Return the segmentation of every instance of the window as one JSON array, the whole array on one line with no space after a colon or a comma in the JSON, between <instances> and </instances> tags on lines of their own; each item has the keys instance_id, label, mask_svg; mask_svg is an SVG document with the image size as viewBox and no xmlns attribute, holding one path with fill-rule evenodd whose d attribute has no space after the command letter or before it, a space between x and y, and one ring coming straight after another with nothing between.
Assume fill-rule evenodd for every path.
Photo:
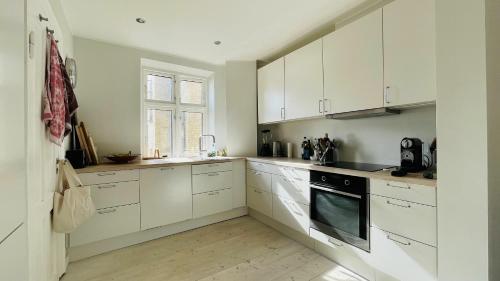
<instances>
[{"instance_id":1,"label":"window","mask_svg":"<svg viewBox=\"0 0 500 281\"><path fill-rule=\"evenodd\" d=\"M199 155L199 136L207 132L207 80L202 77L194 77L187 75L147 69L143 69L144 90L142 96L142 126L143 134L142 154L146 157L154 157L156 149L160 151L160 155L176 156L192 156Z\"/></svg>"}]
</instances>

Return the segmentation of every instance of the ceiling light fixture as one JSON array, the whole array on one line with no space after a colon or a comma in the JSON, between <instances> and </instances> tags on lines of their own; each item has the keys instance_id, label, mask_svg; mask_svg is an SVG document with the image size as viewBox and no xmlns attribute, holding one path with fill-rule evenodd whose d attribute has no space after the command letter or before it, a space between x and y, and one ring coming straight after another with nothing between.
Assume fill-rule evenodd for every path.
<instances>
[{"instance_id":1,"label":"ceiling light fixture","mask_svg":"<svg viewBox=\"0 0 500 281\"><path fill-rule=\"evenodd\" d=\"M218 44L219 46L222 42L218 40L216 41L214 41L214 45L218 46Z\"/></svg>"},{"instance_id":2,"label":"ceiling light fixture","mask_svg":"<svg viewBox=\"0 0 500 281\"><path fill-rule=\"evenodd\" d=\"M136 22L142 24L146 23L146 20L143 18L139 18L141 17L137 18L136 17Z\"/></svg>"}]
</instances>

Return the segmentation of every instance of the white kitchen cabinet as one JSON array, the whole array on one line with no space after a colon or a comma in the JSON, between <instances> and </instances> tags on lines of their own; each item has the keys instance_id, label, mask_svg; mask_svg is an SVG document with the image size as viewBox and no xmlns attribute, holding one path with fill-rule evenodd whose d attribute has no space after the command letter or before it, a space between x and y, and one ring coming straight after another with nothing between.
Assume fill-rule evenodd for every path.
<instances>
[{"instance_id":1,"label":"white kitchen cabinet","mask_svg":"<svg viewBox=\"0 0 500 281\"><path fill-rule=\"evenodd\" d=\"M86 173L80 173L79 176L80 179L84 185L91 185L107 183L123 182L130 181L135 181L139 180L139 170L121 170L119 171L108 171L104 172Z\"/></svg>"},{"instance_id":2,"label":"white kitchen cabinet","mask_svg":"<svg viewBox=\"0 0 500 281\"><path fill-rule=\"evenodd\" d=\"M132 204L139 203L139 181L130 181L128 182L122 182L112 183L93 185L89 186L91 190L91 194L94 204L97 209L119 206Z\"/></svg>"},{"instance_id":3,"label":"white kitchen cabinet","mask_svg":"<svg viewBox=\"0 0 500 281\"><path fill-rule=\"evenodd\" d=\"M295 201L306 205L310 205L310 192L309 181L298 180L292 177L288 176L282 176L272 175L272 190L273 194L279 195L280 197Z\"/></svg>"},{"instance_id":4,"label":"white kitchen cabinet","mask_svg":"<svg viewBox=\"0 0 500 281\"><path fill-rule=\"evenodd\" d=\"M275 122L284 120L284 99L285 91L284 93L285 81L284 83L285 76L284 59L283 57L263 67L258 70L258 124Z\"/></svg>"},{"instance_id":5,"label":"white kitchen cabinet","mask_svg":"<svg viewBox=\"0 0 500 281\"><path fill-rule=\"evenodd\" d=\"M279 170L280 166L260 162L252 161L248 161L248 169L249 169L262 172L274 174L279 174Z\"/></svg>"},{"instance_id":6,"label":"white kitchen cabinet","mask_svg":"<svg viewBox=\"0 0 500 281\"><path fill-rule=\"evenodd\" d=\"M272 217L277 221L297 231L308 235L309 233L310 222L309 215L309 205L302 204L276 195L273 195Z\"/></svg>"},{"instance_id":7,"label":"white kitchen cabinet","mask_svg":"<svg viewBox=\"0 0 500 281\"><path fill-rule=\"evenodd\" d=\"M140 204L133 204L131 205L121 206L102 209L97 210L95 215L83 224L74 232L70 236L70 241L71 247L77 246L118 236L140 231L140 219L141 209Z\"/></svg>"},{"instance_id":8,"label":"white kitchen cabinet","mask_svg":"<svg viewBox=\"0 0 500 281\"><path fill-rule=\"evenodd\" d=\"M324 88L325 106L325 113L338 113L383 107L383 57L382 34L382 10L378 9L356 21L347 25L332 33L323 37Z\"/></svg>"},{"instance_id":9,"label":"white kitchen cabinet","mask_svg":"<svg viewBox=\"0 0 500 281\"><path fill-rule=\"evenodd\" d=\"M385 98L385 106L401 106L434 102L436 98L436 55L435 44L436 40L435 7L435 0L396 0L383 7L384 74Z\"/></svg>"},{"instance_id":10,"label":"white kitchen cabinet","mask_svg":"<svg viewBox=\"0 0 500 281\"><path fill-rule=\"evenodd\" d=\"M321 116L323 115L323 83L322 40L319 39L285 56L285 119L289 120Z\"/></svg>"},{"instance_id":11,"label":"white kitchen cabinet","mask_svg":"<svg viewBox=\"0 0 500 281\"><path fill-rule=\"evenodd\" d=\"M220 190L197 194L193 195L193 217L198 218L230 210L232 209L232 189L226 189L224 190Z\"/></svg>"},{"instance_id":12,"label":"white kitchen cabinet","mask_svg":"<svg viewBox=\"0 0 500 281\"><path fill-rule=\"evenodd\" d=\"M272 188L272 174L248 169L247 172L247 185L267 192L271 192Z\"/></svg>"},{"instance_id":13,"label":"white kitchen cabinet","mask_svg":"<svg viewBox=\"0 0 500 281\"><path fill-rule=\"evenodd\" d=\"M141 230L153 228L187 220L192 218L192 199L191 176L191 165L187 166L178 166L146 169L140 170L140 188L141 210Z\"/></svg>"},{"instance_id":14,"label":"white kitchen cabinet","mask_svg":"<svg viewBox=\"0 0 500 281\"><path fill-rule=\"evenodd\" d=\"M269 217L272 217L272 193L261 190L257 188L252 187L248 187L247 190L247 194L248 206L253 209Z\"/></svg>"},{"instance_id":15,"label":"white kitchen cabinet","mask_svg":"<svg viewBox=\"0 0 500 281\"><path fill-rule=\"evenodd\" d=\"M0 280L11 281L20 280L18 281L28 280L28 262L27 264L28 257L26 225L22 224L4 240L0 244Z\"/></svg>"},{"instance_id":16,"label":"white kitchen cabinet","mask_svg":"<svg viewBox=\"0 0 500 281\"><path fill-rule=\"evenodd\" d=\"M218 190L227 189L232 187L233 179L233 171L225 171L223 172L212 172L204 174L193 175L192 178L193 194L201 193Z\"/></svg>"},{"instance_id":17,"label":"white kitchen cabinet","mask_svg":"<svg viewBox=\"0 0 500 281\"><path fill-rule=\"evenodd\" d=\"M377 281L394 281L398 280L413 281L428 281L437 280L437 248L428 245L372 227L371 230L371 240L372 264L376 271Z\"/></svg>"},{"instance_id":18,"label":"white kitchen cabinet","mask_svg":"<svg viewBox=\"0 0 500 281\"><path fill-rule=\"evenodd\" d=\"M377 195L423 204L432 206L436 206L436 187L424 186L415 184L411 184L400 182L390 181L375 179L370 179L370 190L371 194Z\"/></svg>"},{"instance_id":19,"label":"white kitchen cabinet","mask_svg":"<svg viewBox=\"0 0 500 281\"><path fill-rule=\"evenodd\" d=\"M219 162L215 163L203 164L196 165L192 165L192 173L193 175L200 174L216 172L229 171L231 171L233 166L233 162Z\"/></svg>"},{"instance_id":20,"label":"white kitchen cabinet","mask_svg":"<svg viewBox=\"0 0 500 281\"><path fill-rule=\"evenodd\" d=\"M233 202L233 208L238 208L247 206L246 199L246 160L242 159L243 160L237 160L233 161L233 182L232 186Z\"/></svg>"},{"instance_id":21,"label":"white kitchen cabinet","mask_svg":"<svg viewBox=\"0 0 500 281\"><path fill-rule=\"evenodd\" d=\"M436 207L380 196L372 194L370 200L371 225L380 229L419 241L433 246L437 246L437 220Z\"/></svg>"}]
</instances>

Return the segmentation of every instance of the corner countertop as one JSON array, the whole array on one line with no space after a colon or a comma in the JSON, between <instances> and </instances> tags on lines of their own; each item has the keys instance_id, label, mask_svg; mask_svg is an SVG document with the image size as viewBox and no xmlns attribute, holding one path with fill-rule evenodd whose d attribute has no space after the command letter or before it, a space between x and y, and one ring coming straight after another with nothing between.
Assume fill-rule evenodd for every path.
<instances>
[{"instance_id":1,"label":"corner countertop","mask_svg":"<svg viewBox=\"0 0 500 281\"><path fill-rule=\"evenodd\" d=\"M437 180L424 178L422 173L410 173L403 177L397 177L391 176L390 171L386 170L374 172L370 172L336 168L314 165L319 163L318 161L314 161L292 158L276 157L278 158L270 157L247 157L246 159L249 161L259 162L264 163L303 169L327 172L356 176L389 181L401 182L411 184L415 184L432 187L437 187Z\"/></svg>"},{"instance_id":2,"label":"corner countertop","mask_svg":"<svg viewBox=\"0 0 500 281\"><path fill-rule=\"evenodd\" d=\"M79 169L75 169L78 174L85 173L105 172L112 171L127 170L140 169L161 167L176 166L184 165L203 164L217 163L230 161L237 160L243 160L247 158L243 157L215 157L211 158L193 157L187 157L185 158L171 158L148 160L139 160L123 164L108 162L97 165L92 166L88 166L84 168Z\"/></svg>"}]
</instances>

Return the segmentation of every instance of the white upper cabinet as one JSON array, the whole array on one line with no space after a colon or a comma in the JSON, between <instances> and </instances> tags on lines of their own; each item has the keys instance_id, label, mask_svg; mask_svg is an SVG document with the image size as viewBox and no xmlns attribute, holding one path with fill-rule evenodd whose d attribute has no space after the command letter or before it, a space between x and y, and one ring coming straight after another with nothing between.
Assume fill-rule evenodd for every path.
<instances>
[{"instance_id":1,"label":"white upper cabinet","mask_svg":"<svg viewBox=\"0 0 500 281\"><path fill-rule=\"evenodd\" d=\"M323 76L322 53L322 40L319 39L285 56L285 119L289 120L319 116L323 115Z\"/></svg>"},{"instance_id":2,"label":"white upper cabinet","mask_svg":"<svg viewBox=\"0 0 500 281\"><path fill-rule=\"evenodd\" d=\"M285 84L284 79L284 58L281 58L263 67L258 70L258 121L260 124L280 121L284 120L284 88Z\"/></svg>"},{"instance_id":3,"label":"white upper cabinet","mask_svg":"<svg viewBox=\"0 0 500 281\"><path fill-rule=\"evenodd\" d=\"M433 102L436 98L436 76L435 33L435 0L396 0L383 8L384 69L385 99L385 106L400 106Z\"/></svg>"},{"instance_id":4,"label":"white upper cabinet","mask_svg":"<svg viewBox=\"0 0 500 281\"><path fill-rule=\"evenodd\" d=\"M379 9L345 26L323 38L324 89L325 103L325 113L338 113L383 107L383 56L382 33L382 10Z\"/></svg>"}]
</instances>

